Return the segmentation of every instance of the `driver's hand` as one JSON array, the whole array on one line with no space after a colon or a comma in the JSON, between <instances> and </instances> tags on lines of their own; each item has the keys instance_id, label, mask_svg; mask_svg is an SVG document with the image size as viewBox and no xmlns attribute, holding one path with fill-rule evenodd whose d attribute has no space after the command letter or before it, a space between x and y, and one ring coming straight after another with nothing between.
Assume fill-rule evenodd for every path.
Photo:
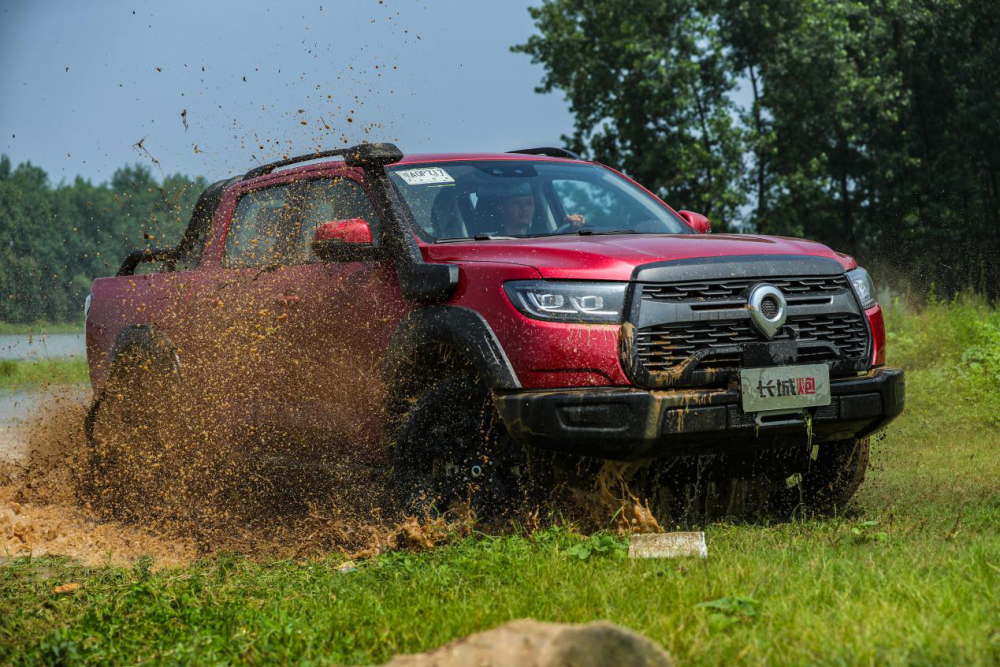
<instances>
[{"instance_id":1,"label":"driver's hand","mask_svg":"<svg viewBox=\"0 0 1000 667\"><path fill-rule=\"evenodd\" d=\"M565 217L565 222L566 222L572 225L572 227L577 229L583 227L586 223L584 215L580 214L570 214Z\"/></svg>"}]
</instances>

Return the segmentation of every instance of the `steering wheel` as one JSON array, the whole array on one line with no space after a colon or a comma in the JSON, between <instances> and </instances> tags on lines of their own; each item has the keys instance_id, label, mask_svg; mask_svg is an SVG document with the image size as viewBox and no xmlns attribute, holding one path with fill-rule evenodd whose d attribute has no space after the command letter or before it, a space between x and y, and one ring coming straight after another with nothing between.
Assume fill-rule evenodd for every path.
<instances>
[{"instance_id":1,"label":"steering wheel","mask_svg":"<svg viewBox=\"0 0 1000 667\"><path fill-rule=\"evenodd\" d=\"M576 226L571 222L567 222L553 230L553 233L558 234L562 234L574 230L607 228L604 226L594 225L586 222L582 225Z\"/></svg>"}]
</instances>

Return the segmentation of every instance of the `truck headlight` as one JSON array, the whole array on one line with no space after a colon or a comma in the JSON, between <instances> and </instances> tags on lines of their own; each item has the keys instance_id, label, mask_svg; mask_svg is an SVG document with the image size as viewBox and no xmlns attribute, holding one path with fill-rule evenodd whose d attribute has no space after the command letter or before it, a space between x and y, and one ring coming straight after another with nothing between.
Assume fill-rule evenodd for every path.
<instances>
[{"instance_id":1,"label":"truck headlight","mask_svg":"<svg viewBox=\"0 0 1000 667\"><path fill-rule=\"evenodd\" d=\"M868 310L876 305L875 288L874 284L870 276L866 270L860 267L846 273L853 290L863 310Z\"/></svg>"},{"instance_id":2,"label":"truck headlight","mask_svg":"<svg viewBox=\"0 0 1000 667\"><path fill-rule=\"evenodd\" d=\"M594 323L620 323L627 283L611 282L531 281L511 281L504 284L505 291L512 304L522 313L531 318L548 321Z\"/></svg>"}]
</instances>

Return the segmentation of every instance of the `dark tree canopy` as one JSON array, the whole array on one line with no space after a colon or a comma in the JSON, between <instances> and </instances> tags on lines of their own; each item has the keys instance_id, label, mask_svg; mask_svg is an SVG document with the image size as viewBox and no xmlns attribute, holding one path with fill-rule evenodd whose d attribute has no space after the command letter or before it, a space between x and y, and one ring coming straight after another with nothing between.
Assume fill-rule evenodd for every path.
<instances>
[{"instance_id":1,"label":"dark tree canopy","mask_svg":"<svg viewBox=\"0 0 1000 667\"><path fill-rule=\"evenodd\" d=\"M734 218L741 200L741 134L729 96L736 84L732 69L722 50L718 26L700 12L695 0L610 0L606 1L562 0L531 10L541 33L515 49L532 55L534 61L544 63L547 72L539 91L565 90L576 121L575 135L567 139L570 148L591 154L600 161L618 165L659 194L680 200L724 223Z\"/></svg>"},{"instance_id":2,"label":"dark tree canopy","mask_svg":"<svg viewBox=\"0 0 1000 667\"><path fill-rule=\"evenodd\" d=\"M564 139L569 147L623 168L677 206L701 211L713 218L717 227L733 223L763 232L814 238L841 250L891 264L948 292L967 286L1000 295L1000 22L1000 3L987 0L772 0L549 0L530 10L540 33L513 50L527 53L547 70L539 91L564 90L576 120L575 134Z\"/></svg>"},{"instance_id":3,"label":"dark tree canopy","mask_svg":"<svg viewBox=\"0 0 1000 667\"><path fill-rule=\"evenodd\" d=\"M13 168L7 156L0 157L0 321L22 323L39 321L74 322L81 320L83 303L93 278L114 274L128 250L156 245L172 245L179 240L197 197L205 187L203 179L190 179L181 175L167 176L159 183L147 167L139 165L119 169L108 184L96 185L79 177L71 184L52 186L45 171L26 162Z\"/></svg>"}]
</instances>

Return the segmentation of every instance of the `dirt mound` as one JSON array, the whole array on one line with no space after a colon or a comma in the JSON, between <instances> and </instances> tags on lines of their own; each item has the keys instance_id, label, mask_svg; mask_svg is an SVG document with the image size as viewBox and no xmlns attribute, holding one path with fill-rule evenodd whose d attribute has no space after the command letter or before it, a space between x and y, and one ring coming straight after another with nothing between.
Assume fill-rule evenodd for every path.
<instances>
[{"instance_id":1,"label":"dirt mound","mask_svg":"<svg viewBox=\"0 0 1000 667\"><path fill-rule=\"evenodd\" d=\"M514 621L485 632L474 634L423 654L399 656L386 663L384 667L547 667L603 667L611 665L627 665L631 667L670 667L673 663L668 654L655 642L636 633L607 622L597 622L581 625L543 623L527 619Z\"/></svg>"}]
</instances>

